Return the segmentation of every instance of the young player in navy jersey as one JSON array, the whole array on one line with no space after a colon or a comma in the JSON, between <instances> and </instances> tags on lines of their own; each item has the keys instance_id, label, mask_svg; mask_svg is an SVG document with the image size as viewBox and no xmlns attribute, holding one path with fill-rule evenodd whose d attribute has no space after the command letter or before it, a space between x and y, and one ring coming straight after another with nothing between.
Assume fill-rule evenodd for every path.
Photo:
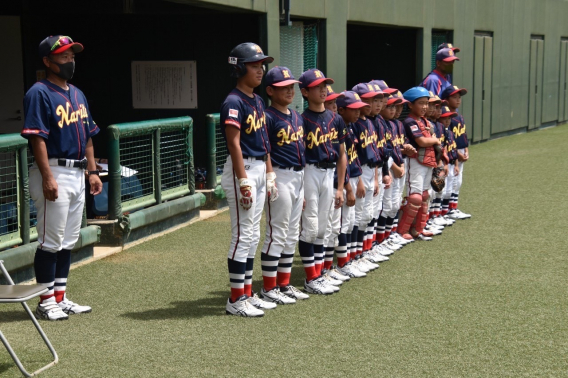
<instances>
[{"instance_id":1,"label":"young player in navy jersey","mask_svg":"<svg viewBox=\"0 0 568 378\"><path fill-rule=\"evenodd\" d=\"M222 105L220 113L220 127L227 144L229 155L224 167L221 185L226 194L231 217L232 238L228 254L228 267L231 286L231 295L226 304L226 314L248 317L258 317L264 315L263 309L275 308L276 304L264 301L252 294L252 278L254 258L260 237L260 221L266 195L270 201L276 201L278 197L270 156L270 142L267 131L263 100L253 92L254 88L260 85L264 74L264 63L271 63L274 59L265 55L260 47L253 43L242 43L232 50L229 57L229 63L232 68L232 76L237 78L236 88L231 91Z\"/></svg>"},{"instance_id":2,"label":"young player in navy jersey","mask_svg":"<svg viewBox=\"0 0 568 378\"><path fill-rule=\"evenodd\" d=\"M302 217L299 250L306 274L305 291L316 294L331 294L337 291L337 287L328 284L327 280L321 277L321 270L324 254L323 240L332 206L339 207L343 205L343 184L345 175L346 163L344 140L347 132L343 121L341 117L324 108L324 103L327 96L326 84L333 84L333 80L328 78L318 69L312 69L303 73L299 79L302 96L308 101L308 107L302 115L304 122L304 135L306 166L304 176L304 195L306 202ZM338 187L334 190L333 184L334 170L337 164ZM338 153L331 143L335 140L339 141Z\"/></svg>"},{"instance_id":3,"label":"young player in navy jersey","mask_svg":"<svg viewBox=\"0 0 568 378\"><path fill-rule=\"evenodd\" d=\"M346 189L346 193L351 192L347 196L341 211L341 218L340 233L338 237L338 244L335 250L337 256L338 270L344 276L357 278L366 276L366 273L358 269L352 262L355 257L357 250L357 243L356 239L351 239L357 234L356 227L357 229L355 210L362 211L364 200L364 193L365 189L363 181L361 177L363 171L358 157L357 148L359 141L353 130L353 125L359 118L361 108L371 106L361 101L358 95L352 91L344 91L342 97L337 100L338 112L346 123L348 131L345 143L348 162L347 172L346 176L349 176L349 182L345 184Z\"/></svg>"},{"instance_id":4,"label":"young player in navy jersey","mask_svg":"<svg viewBox=\"0 0 568 378\"><path fill-rule=\"evenodd\" d=\"M369 107L361 108L359 119L352 126L355 135L359 142L357 146L357 152L362 169L361 179L364 185L364 198L362 204L362 208L356 207L355 212L357 229L357 247L355 267L365 273L378 268L377 262L385 260L371 252L374 205L374 198L379 194L381 178L379 167L384 171L383 158L380 154L377 143L378 138L377 131L372 117L376 116L376 112L382 102L384 95L382 91L376 91L373 85L366 83L361 83L351 88L360 97L362 102L369 103Z\"/></svg>"},{"instance_id":5,"label":"young player in navy jersey","mask_svg":"<svg viewBox=\"0 0 568 378\"><path fill-rule=\"evenodd\" d=\"M299 229L304 197L304 171L305 163L303 133L304 135L303 120L301 115L287 107L292 103L295 93L293 84L298 83L289 68L277 66L271 69L265 77L266 91L271 101L271 105L265 112L268 132L271 148L270 155L273 169L275 173L279 196L277 202L266 201L265 205L266 221L266 234L261 257L263 281L263 287L260 293L260 297L267 301L279 304L290 304L295 303L297 299L306 299L310 297L290 284L290 277L294 254L299 235Z\"/></svg>"},{"instance_id":6,"label":"young player in navy jersey","mask_svg":"<svg viewBox=\"0 0 568 378\"><path fill-rule=\"evenodd\" d=\"M30 194L37 211L37 229L39 246L35 252L34 267L37 283L48 286L48 291L41 296L35 313L36 317L49 320L66 320L70 314L86 313L91 312L91 307L79 305L69 300L66 295L66 287L71 261L71 251L79 238L85 198L85 174L87 170L92 195L101 193L102 186L95 163L92 137L99 133L99 129L93 120L84 93L67 81L72 78L75 67L75 53L83 52L83 46L67 36L58 35L45 38L39 45L39 54L47 71L47 78L34 84L24 96L24 124L21 135L28 140L35 161L29 172Z\"/></svg>"},{"instance_id":7,"label":"young player in navy jersey","mask_svg":"<svg viewBox=\"0 0 568 378\"><path fill-rule=\"evenodd\" d=\"M372 111L370 118L373 122L377 131L377 145L380 157L384 163L382 167L382 183L378 195L373 198L373 224L369 230L371 246L374 242L374 253L386 256L391 255L393 251L401 248L397 245L389 244L378 248L378 242L379 234L384 231L384 226L378 223L383 204L383 199L385 190L390 188L391 180L389 171L389 167L392 162L391 154L392 154L391 146L387 140L387 125L385 120L380 114L381 110L387 106L388 96L397 91L398 89L390 88L384 80L372 80L369 84L379 88L385 95L377 109Z\"/></svg>"},{"instance_id":8,"label":"young player in navy jersey","mask_svg":"<svg viewBox=\"0 0 568 378\"><path fill-rule=\"evenodd\" d=\"M382 205L377 224L377 245L376 250L382 247L390 249L395 245L400 245L396 241L390 238L395 218L398 212L404 179L405 170L404 161L402 150L403 146L400 142L400 131L394 120L394 116L396 112L396 105L402 103L402 99L392 95L389 95L386 106L382 109L380 114L386 123L387 142L391 148L392 153L389 160L390 174L392 180L390 188L384 190Z\"/></svg>"},{"instance_id":9,"label":"young player in navy jersey","mask_svg":"<svg viewBox=\"0 0 568 378\"><path fill-rule=\"evenodd\" d=\"M405 131L411 143L418 152L409 158L408 170L409 170L407 191L408 195L399 226L399 233L406 239L416 238L422 240L431 240L432 233L423 230L427 220L429 191L431 185L432 169L437 166L433 145L440 144L439 139L431 135L428 126L428 122L424 117L427 109L430 95L427 90L422 87L414 87L405 92L404 97L409 101L410 115L404 120Z\"/></svg>"},{"instance_id":10,"label":"young player in navy jersey","mask_svg":"<svg viewBox=\"0 0 568 378\"><path fill-rule=\"evenodd\" d=\"M456 177L459 175L459 167L457 163L458 156L457 151L456 144L453 132L451 128L451 118L457 114L447 107L443 107L440 120L444 127L444 140L445 150L448 162L447 165L447 175L445 185L442 196L441 215L448 218L446 218L448 225L451 225L451 218L447 217L449 209L452 191Z\"/></svg>"},{"instance_id":11,"label":"young player in navy jersey","mask_svg":"<svg viewBox=\"0 0 568 378\"><path fill-rule=\"evenodd\" d=\"M450 213L448 216L453 219L467 219L471 217L471 215L463 212L458 209L458 198L463 179L463 165L469 158L469 153L468 148L469 144L467 135L465 122L462 115L458 113L452 120L451 128L454 134L457 146L458 160L457 164L459 167L460 172L455 181L450 204ZM461 89L456 86L447 88L443 95L448 102L448 106L450 110L456 112L461 104L461 97L467 93L466 89Z\"/></svg>"},{"instance_id":12,"label":"young player in navy jersey","mask_svg":"<svg viewBox=\"0 0 568 378\"><path fill-rule=\"evenodd\" d=\"M350 278L341 274L333 264L335 248L338 243L338 239L341 227L341 215L343 207L346 206L348 196L354 198L354 194L351 190L351 187L347 185L349 181L348 167L346 169L344 184L344 203L342 207L333 207L330 212L329 216L328 223L324 237L324 257L322 273L322 277L335 286L340 286L344 281L348 281ZM337 113L337 106L336 99L344 95L341 93L335 93L330 85L327 85L327 96L323 106L328 110ZM337 189L337 166L334 172L334 188ZM333 145L337 152L339 145L338 141L334 141ZM348 135L347 133L346 140Z\"/></svg>"}]
</instances>

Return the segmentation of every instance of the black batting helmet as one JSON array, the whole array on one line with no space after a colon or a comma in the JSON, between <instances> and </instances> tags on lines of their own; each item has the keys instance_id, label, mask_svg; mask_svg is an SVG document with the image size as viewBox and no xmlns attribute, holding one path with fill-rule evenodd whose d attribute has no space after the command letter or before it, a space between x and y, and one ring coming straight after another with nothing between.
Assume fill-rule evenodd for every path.
<instances>
[{"instance_id":1,"label":"black batting helmet","mask_svg":"<svg viewBox=\"0 0 568 378\"><path fill-rule=\"evenodd\" d=\"M231 76L237 78L244 76L246 73L246 67L245 63L248 63L264 61L271 64L274 60L272 57L265 55L260 47L254 43L246 42L248 43L242 43L231 50L228 61L231 66Z\"/></svg>"}]
</instances>

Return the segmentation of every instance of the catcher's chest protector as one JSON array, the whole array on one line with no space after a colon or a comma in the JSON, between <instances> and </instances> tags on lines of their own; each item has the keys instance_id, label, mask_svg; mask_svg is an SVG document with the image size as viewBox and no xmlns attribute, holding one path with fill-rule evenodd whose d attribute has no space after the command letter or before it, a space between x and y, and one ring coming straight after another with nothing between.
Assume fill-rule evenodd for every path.
<instances>
[{"instance_id":1,"label":"catcher's chest protector","mask_svg":"<svg viewBox=\"0 0 568 378\"><path fill-rule=\"evenodd\" d=\"M417 159L421 164L434 167L437 166L435 152L434 148L432 147L418 147L417 152L413 157ZM430 133L420 122L419 125L420 129L424 137L431 137Z\"/></svg>"}]
</instances>

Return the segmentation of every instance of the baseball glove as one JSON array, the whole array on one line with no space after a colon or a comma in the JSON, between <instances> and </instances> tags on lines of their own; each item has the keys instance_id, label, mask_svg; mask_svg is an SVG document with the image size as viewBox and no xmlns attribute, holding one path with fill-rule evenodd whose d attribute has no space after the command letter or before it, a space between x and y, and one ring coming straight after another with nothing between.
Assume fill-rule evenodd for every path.
<instances>
[{"instance_id":1,"label":"baseball glove","mask_svg":"<svg viewBox=\"0 0 568 378\"><path fill-rule=\"evenodd\" d=\"M441 145L437 144L433 146L435 151L435 154L436 162L439 164L442 158L443 154L443 153Z\"/></svg>"},{"instance_id":2,"label":"baseball glove","mask_svg":"<svg viewBox=\"0 0 568 378\"><path fill-rule=\"evenodd\" d=\"M445 173L443 168L437 167L435 169L434 167L432 174L431 185L434 191L439 193L440 192L444 189L445 185Z\"/></svg>"}]
</instances>

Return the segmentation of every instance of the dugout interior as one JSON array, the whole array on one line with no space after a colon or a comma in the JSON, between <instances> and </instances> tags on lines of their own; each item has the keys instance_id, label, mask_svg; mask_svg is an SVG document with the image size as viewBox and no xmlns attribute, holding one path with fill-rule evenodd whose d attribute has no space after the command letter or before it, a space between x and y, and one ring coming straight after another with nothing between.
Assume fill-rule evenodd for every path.
<instances>
[{"instance_id":1,"label":"dugout interior","mask_svg":"<svg viewBox=\"0 0 568 378\"><path fill-rule=\"evenodd\" d=\"M419 29L394 27L390 26L374 26L359 24L347 24L347 85L348 89L361 82L367 82L373 79L381 79L386 81L390 87L397 88L403 92L409 88L416 86L420 78L416 77L418 59L417 58L417 42Z\"/></svg>"}]
</instances>

